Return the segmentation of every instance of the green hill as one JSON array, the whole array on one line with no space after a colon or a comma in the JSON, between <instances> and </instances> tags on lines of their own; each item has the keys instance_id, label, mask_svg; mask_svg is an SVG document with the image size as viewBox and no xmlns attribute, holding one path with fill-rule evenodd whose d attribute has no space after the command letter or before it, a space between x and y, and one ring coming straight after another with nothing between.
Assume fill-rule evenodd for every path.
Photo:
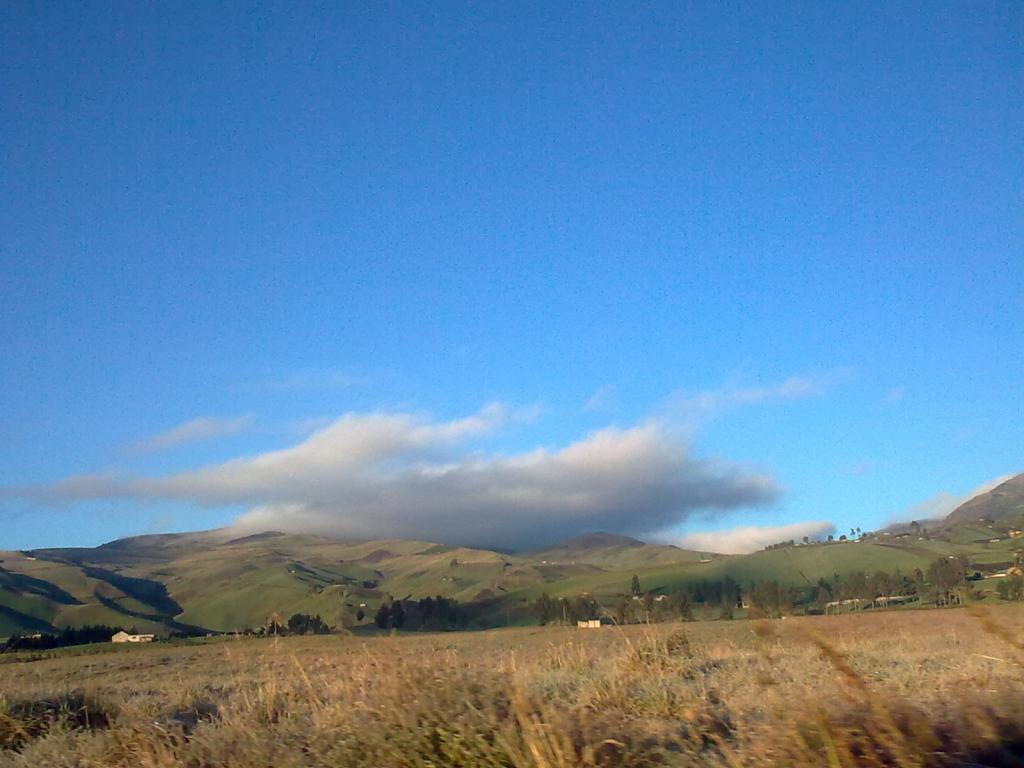
<instances>
[{"instance_id":1,"label":"green hill","mask_svg":"<svg viewBox=\"0 0 1024 768\"><path fill-rule=\"evenodd\" d=\"M994 570L1012 563L1024 540L1009 535L1020 477L992 491L986 504L972 504L970 517L924 534L884 531L860 541L802 544L735 556L700 553L605 533L590 534L541 551L512 554L419 541L393 539L355 542L270 531L238 538L229 530L133 537L90 548L0 552L0 636L100 623L162 633L173 631L231 631L266 625L271 618L300 613L318 614L333 626L369 624L379 605L389 597L419 599L441 595L472 607L473 627L530 621L530 604L544 592L554 597L592 596L604 605L630 596L632 575L639 577L644 592L669 593L697 584L732 579L744 586L769 579L787 587L806 587L838 574L925 570L938 558L963 553L979 568ZM973 514L995 506L1009 514L993 519Z\"/></svg>"}]
</instances>

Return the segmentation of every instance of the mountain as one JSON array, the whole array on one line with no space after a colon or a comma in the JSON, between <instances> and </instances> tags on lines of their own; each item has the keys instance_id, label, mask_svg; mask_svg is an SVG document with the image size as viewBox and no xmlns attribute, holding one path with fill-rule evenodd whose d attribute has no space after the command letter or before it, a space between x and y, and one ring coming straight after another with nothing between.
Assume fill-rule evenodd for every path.
<instances>
[{"instance_id":1,"label":"mountain","mask_svg":"<svg viewBox=\"0 0 1024 768\"><path fill-rule=\"evenodd\" d=\"M231 631L264 625L274 616L286 618L294 613L320 614L331 626L368 625L385 599L445 596L461 603L473 628L532 622L531 605L543 592L555 597L574 597L587 593L608 607L629 596L633 574L646 592L667 593L701 582L731 578L744 585L771 579L785 586L808 587L840 573L925 569L937 558L964 552L980 563L1010 564L1022 540L1005 535L1009 524L1021 510L1023 475L971 501L956 512L976 522L929 532L927 538L882 532L865 541L792 546L737 556L708 555L609 533L591 533L539 551L513 554L404 539L349 541L272 531L240 536L232 530L130 537L91 548L54 548L0 553L0 638L13 633L52 631L69 625L104 624L155 632ZM1004 524L978 524L977 517L996 517Z\"/></svg>"},{"instance_id":2,"label":"mountain","mask_svg":"<svg viewBox=\"0 0 1024 768\"><path fill-rule=\"evenodd\" d=\"M1024 472L1002 483L991 490L973 497L955 509L943 522L944 527L973 524L983 521L1000 521L1017 524L1024 522Z\"/></svg>"},{"instance_id":3,"label":"mountain","mask_svg":"<svg viewBox=\"0 0 1024 768\"><path fill-rule=\"evenodd\" d=\"M487 625L489 611L508 621L512 610L520 616L541 591L574 593L591 582L609 583L624 592L633 572L661 566L699 562L698 554L606 533L589 534L541 552L518 555L411 540L346 541L271 531L238 537L228 530L140 536L110 542L94 548L51 548L20 552L0 552L0 638L13 632L44 631L91 623L136 627L141 631L227 631L264 625L273 614L318 613L331 624L351 624L360 609L366 622L386 596L419 598L442 595L476 607L480 625Z\"/></svg>"}]
</instances>

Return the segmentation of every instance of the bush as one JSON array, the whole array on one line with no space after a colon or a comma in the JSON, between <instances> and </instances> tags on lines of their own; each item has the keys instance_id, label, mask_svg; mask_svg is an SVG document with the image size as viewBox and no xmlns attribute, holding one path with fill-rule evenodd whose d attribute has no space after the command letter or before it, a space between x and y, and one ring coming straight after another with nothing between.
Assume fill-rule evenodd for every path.
<instances>
[{"instance_id":1,"label":"bush","mask_svg":"<svg viewBox=\"0 0 1024 768\"><path fill-rule=\"evenodd\" d=\"M293 634L303 635L312 634L328 634L331 628L323 621L319 615L293 614L288 621L288 633Z\"/></svg>"}]
</instances>

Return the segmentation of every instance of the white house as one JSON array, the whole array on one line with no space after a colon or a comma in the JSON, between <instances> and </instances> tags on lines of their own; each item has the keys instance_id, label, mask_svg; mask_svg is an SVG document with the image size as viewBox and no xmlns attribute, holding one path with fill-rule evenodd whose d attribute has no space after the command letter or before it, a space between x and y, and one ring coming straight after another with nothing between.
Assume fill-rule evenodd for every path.
<instances>
[{"instance_id":1,"label":"white house","mask_svg":"<svg viewBox=\"0 0 1024 768\"><path fill-rule=\"evenodd\" d=\"M152 642L156 636L152 634L130 634L122 630L113 635L111 639L111 643L143 643Z\"/></svg>"}]
</instances>

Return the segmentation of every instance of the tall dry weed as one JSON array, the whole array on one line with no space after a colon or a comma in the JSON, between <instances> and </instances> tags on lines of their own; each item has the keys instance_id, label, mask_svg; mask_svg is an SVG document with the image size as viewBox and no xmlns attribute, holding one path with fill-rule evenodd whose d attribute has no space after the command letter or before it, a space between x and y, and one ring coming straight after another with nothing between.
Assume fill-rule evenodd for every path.
<instances>
[{"instance_id":1,"label":"tall dry weed","mask_svg":"<svg viewBox=\"0 0 1024 768\"><path fill-rule=\"evenodd\" d=\"M148 767L181 765L205 768L360 766L379 768L474 768L639 768L647 766L903 766L1024 765L1024 695L1017 666L989 660L1019 652L1015 639L1024 615L1005 613L981 622L961 610L889 617L881 633L881 616L752 622L718 622L618 628L589 632L558 629L412 637L287 639L63 657L0 668L0 766Z\"/></svg>"}]
</instances>

